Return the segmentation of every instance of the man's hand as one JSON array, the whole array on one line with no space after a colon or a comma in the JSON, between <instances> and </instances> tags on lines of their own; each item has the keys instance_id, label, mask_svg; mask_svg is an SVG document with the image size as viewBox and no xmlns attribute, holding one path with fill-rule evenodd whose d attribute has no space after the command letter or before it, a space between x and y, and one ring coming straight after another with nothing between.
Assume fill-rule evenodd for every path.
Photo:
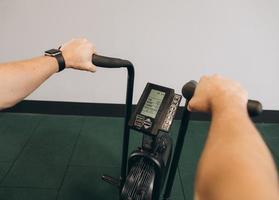
<instances>
[{"instance_id":1,"label":"man's hand","mask_svg":"<svg viewBox=\"0 0 279 200\"><path fill-rule=\"evenodd\" d=\"M233 109L233 110L237 109L245 112L248 100L247 96L247 92L241 87L239 83L225 78L219 75L214 75L212 76L203 76L200 80L198 84L193 97L189 103L188 108L190 111L207 112L212 112L210 113L225 111Z\"/></svg>"},{"instance_id":2,"label":"man's hand","mask_svg":"<svg viewBox=\"0 0 279 200\"><path fill-rule=\"evenodd\" d=\"M208 112L212 113L211 123L205 146L198 163L195 182L195 191L196 199L203 200L213 199L218 200L234 199L241 200L251 199L256 200L261 200L265 199L272 200L279 200L278 179L278 175L271 155L261 136L249 118L247 110L247 92L236 82L217 75L212 76L206 76L202 77L198 84L193 97L189 103L188 109L193 111Z\"/></svg>"},{"instance_id":3,"label":"man's hand","mask_svg":"<svg viewBox=\"0 0 279 200\"><path fill-rule=\"evenodd\" d=\"M96 52L94 47L88 40L84 38L79 38L81 39L73 39L63 45L62 45L61 49L63 56L65 60L66 68L71 68L88 71L94 72L96 71L96 67L92 64L92 55Z\"/></svg>"}]
</instances>

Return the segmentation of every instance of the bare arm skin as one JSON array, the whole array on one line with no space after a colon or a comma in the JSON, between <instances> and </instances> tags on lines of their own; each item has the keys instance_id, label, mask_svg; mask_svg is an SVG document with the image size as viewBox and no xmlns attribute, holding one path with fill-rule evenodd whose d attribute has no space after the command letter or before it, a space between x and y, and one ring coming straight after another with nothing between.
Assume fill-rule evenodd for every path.
<instances>
[{"instance_id":1,"label":"bare arm skin","mask_svg":"<svg viewBox=\"0 0 279 200\"><path fill-rule=\"evenodd\" d=\"M224 78L217 75L204 77L201 79L198 85L193 98L189 104L189 110L204 112L211 112L212 116L212 120L207 140L200 160L198 166L195 185L195 199L200 200L266 200L279 200L279 191L278 176L274 162L268 149L260 135L249 118L246 107L247 101L247 94L238 83Z\"/></svg>"},{"instance_id":2,"label":"bare arm skin","mask_svg":"<svg viewBox=\"0 0 279 200\"><path fill-rule=\"evenodd\" d=\"M10 107L14 105L23 99L31 93L37 88L46 80L52 75L58 71L58 63L56 59L52 57L46 56L41 56L28 60L8 63L0 64L0 110L6 108ZM66 68L71 68L88 71L95 72L96 68L92 63L92 56L95 51L94 47L90 42L85 39L74 39L63 45L61 49L63 56L65 60Z\"/></svg>"}]
</instances>

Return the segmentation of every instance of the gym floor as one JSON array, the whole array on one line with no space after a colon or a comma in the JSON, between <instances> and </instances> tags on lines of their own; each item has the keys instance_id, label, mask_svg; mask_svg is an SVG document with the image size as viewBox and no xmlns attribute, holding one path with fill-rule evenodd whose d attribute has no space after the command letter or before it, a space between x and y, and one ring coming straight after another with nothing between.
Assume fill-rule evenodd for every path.
<instances>
[{"instance_id":1,"label":"gym floor","mask_svg":"<svg viewBox=\"0 0 279 200\"><path fill-rule=\"evenodd\" d=\"M114 187L102 181L101 174L108 174L119 178L123 122L123 118L72 116L5 113L0 113L0 200L94 200L99 200L118 199L118 190ZM209 125L209 122L197 121L191 121L190 124L178 170L172 194L173 200L192 199L194 174L198 159L204 144ZM279 164L279 124L260 123L256 125L261 132L263 137L271 150L278 168ZM141 142L141 135L132 131L131 136L130 150L133 150ZM179 121L175 121L171 133L175 139L178 129Z\"/></svg>"}]
</instances>

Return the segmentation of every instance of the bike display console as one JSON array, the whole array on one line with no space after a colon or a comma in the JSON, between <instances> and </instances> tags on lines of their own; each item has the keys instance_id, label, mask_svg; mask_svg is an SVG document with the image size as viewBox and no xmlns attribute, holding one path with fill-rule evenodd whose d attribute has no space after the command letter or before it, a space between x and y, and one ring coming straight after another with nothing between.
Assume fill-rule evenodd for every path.
<instances>
[{"instance_id":1,"label":"bike display console","mask_svg":"<svg viewBox=\"0 0 279 200\"><path fill-rule=\"evenodd\" d=\"M129 126L133 129L142 132L146 134L155 136L161 131L165 132L169 132L170 127L174 118L176 112L181 100L181 95L175 94L174 89L169 88L150 83L147 83L143 93L129 122Z\"/></svg>"}]
</instances>

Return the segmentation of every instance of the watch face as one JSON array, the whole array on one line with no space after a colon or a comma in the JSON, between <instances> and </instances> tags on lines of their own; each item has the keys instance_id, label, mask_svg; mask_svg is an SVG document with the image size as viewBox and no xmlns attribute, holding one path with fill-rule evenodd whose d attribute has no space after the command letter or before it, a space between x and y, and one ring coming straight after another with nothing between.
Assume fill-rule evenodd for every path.
<instances>
[{"instance_id":1,"label":"watch face","mask_svg":"<svg viewBox=\"0 0 279 200\"><path fill-rule=\"evenodd\" d=\"M61 51L56 49L51 49L47 51L45 51L45 55L54 56L61 54Z\"/></svg>"}]
</instances>

